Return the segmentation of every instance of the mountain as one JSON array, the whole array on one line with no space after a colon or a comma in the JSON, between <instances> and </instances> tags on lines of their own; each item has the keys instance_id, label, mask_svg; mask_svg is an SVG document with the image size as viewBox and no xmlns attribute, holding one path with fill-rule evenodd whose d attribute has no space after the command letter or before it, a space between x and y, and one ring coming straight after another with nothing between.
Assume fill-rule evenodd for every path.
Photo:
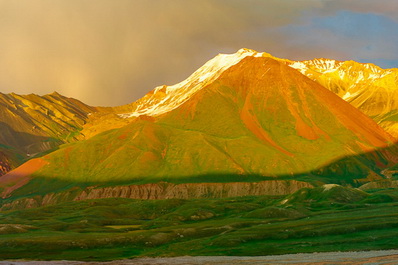
<instances>
[{"instance_id":1,"label":"mountain","mask_svg":"<svg viewBox=\"0 0 398 265\"><path fill-rule=\"evenodd\" d=\"M38 154L48 151L58 146L63 143L74 141L86 120L89 113L95 111L95 108L89 106L75 99L65 97L55 92L44 96L40 96L33 94L28 95L6 94L0 93L0 132L0 163L4 165L0 173L5 172L19 164L23 161Z\"/></svg>"},{"instance_id":2,"label":"mountain","mask_svg":"<svg viewBox=\"0 0 398 265\"><path fill-rule=\"evenodd\" d=\"M398 136L398 100L398 69L384 69L372 64L364 64L353 61L339 61L328 59L315 59L306 61L285 61L289 66L298 70L303 74L327 88L354 106L373 119L388 132L394 136Z\"/></svg>"},{"instance_id":3,"label":"mountain","mask_svg":"<svg viewBox=\"0 0 398 265\"><path fill-rule=\"evenodd\" d=\"M196 84L192 81L198 78L208 81L215 77L227 67L237 62L247 56L261 56L268 57L285 63L328 89L373 119L384 129L393 136L398 137L398 101L394 100L398 97L398 69L383 69L371 63L360 63L353 61L340 61L321 58L312 60L300 61L294 61L275 57L267 53L259 53L253 50L243 48L239 54L233 57L221 54L207 63L187 79L173 86L161 86L156 88L141 99L131 104L119 107L117 113L127 112L117 116L125 118L146 115L155 116L168 111L178 106L198 90L201 86ZM106 126L102 126L101 132L106 130ZM115 107L110 111L115 113Z\"/></svg>"},{"instance_id":4,"label":"mountain","mask_svg":"<svg viewBox=\"0 0 398 265\"><path fill-rule=\"evenodd\" d=\"M197 78L209 81L213 79L229 65L234 64L246 56L259 56L268 57L285 63L328 89L373 119L384 129L393 136L398 137L398 101L394 100L398 95L398 69L383 69L373 64L367 63L360 63L353 61L340 61L322 58L304 61L294 61L275 57L267 53L261 53L248 49L241 49L240 54L233 57L221 54L207 63L187 79L173 86L162 86L158 87L134 103L118 107L103 109L100 113L101 117L100 121L96 120L88 125L86 134L90 137L106 130L111 126L111 128L119 128L127 124L118 118L129 118L144 115L156 116L177 107L201 87L193 82ZM105 117L102 112L108 113ZM95 125L94 129L91 124Z\"/></svg>"},{"instance_id":5,"label":"mountain","mask_svg":"<svg viewBox=\"0 0 398 265\"><path fill-rule=\"evenodd\" d=\"M191 183L191 190L202 189L201 196L211 196L215 190L227 188L220 183L243 183L234 185L235 195L241 194L246 187L244 183L255 182L273 182L282 195L309 184L301 184L307 181L314 185L318 182L355 184L381 178L381 170L398 163L398 152L392 145L396 140L368 117L332 92L285 63L266 54L243 49L234 54L217 56L194 73L186 80L176 85L158 87L140 100L126 108L133 111L115 115L129 121L128 125L101 133L85 140L65 145L40 159L30 161L31 166L18 169L0 178L0 187L3 187L2 197L46 194L68 190L73 187L90 187L80 194L75 190L63 195L69 198L87 198L88 191L100 197L107 193L133 197L132 190L137 190L135 194L143 194L138 185L160 184L158 192L167 192L166 198L183 196L184 189L177 188L184 183ZM106 186L137 185L133 187L114 190ZM199 183L215 183L211 187Z\"/></svg>"},{"instance_id":6,"label":"mountain","mask_svg":"<svg viewBox=\"0 0 398 265\"><path fill-rule=\"evenodd\" d=\"M129 123L127 119L122 118L118 114L131 109L131 105L116 107L93 107L85 104L73 98L65 97L55 92L50 94L42 96L34 94L27 95L7 94L0 93L0 176L31 158L53 150L62 144L87 139L101 132L114 128L119 128Z\"/></svg>"}]
</instances>

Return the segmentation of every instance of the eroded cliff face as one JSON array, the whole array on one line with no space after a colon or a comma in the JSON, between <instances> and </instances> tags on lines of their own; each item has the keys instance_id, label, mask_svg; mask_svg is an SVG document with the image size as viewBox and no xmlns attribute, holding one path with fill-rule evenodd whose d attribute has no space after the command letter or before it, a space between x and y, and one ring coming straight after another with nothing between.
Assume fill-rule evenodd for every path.
<instances>
[{"instance_id":1,"label":"eroded cliff face","mask_svg":"<svg viewBox=\"0 0 398 265\"><path fill-rule=\"evenodd\" d=\"M103 198L119 197L137 199L168 199L177 198L181 199L204 198L221 198L254 195L283 195L292 193L304 187L313 187L308 183L292 180L280 181L282 180L272 180L253 183L243 183L239 182L229 183L199 183L177 184L168 183L164 182L156 184L135 185L114 187L98 188L91 187L82 192L75 200L79 200Z\"/></svg>"},{"instance_id":2,"label":"eroded cliff face","mask_svg":"<svg viewBox=\"0 0 398 265\"><path fill-rule=\"evenodd\" d=\"M154 184L132 185L125 186L105 187L90 187L83 189L75 188L65 192L57 193L51 193L44 196L37 196L30 198L24 198L5 203L1 206L1 210L17 209L24 208L32 208L69 201L77 201L89 199L114 198L126 198L151 200L174 199L220 198L262 195L284 195L293 193L302 188L311 188L314 186L308 183L294 180L272 180L249 183L242 182L224 183L199 183L175 184L163 182Z\"/></svg>"}]
</instances>

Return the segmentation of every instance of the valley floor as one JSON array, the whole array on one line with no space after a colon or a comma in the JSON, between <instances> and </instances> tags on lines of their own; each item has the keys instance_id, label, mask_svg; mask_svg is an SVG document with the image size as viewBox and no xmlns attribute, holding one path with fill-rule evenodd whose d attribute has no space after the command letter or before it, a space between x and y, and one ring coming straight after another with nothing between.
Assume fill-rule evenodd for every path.
<instances>
[{"instance_id":1,"label":"valley floor","mask_svg":"<svg viewBox=\"0 0 398 265\"><path fill-rule=\"evenodd\" d=\"M366 264L370 259L376 265L379 259L396 259L386 264L398 264L398 252L376 252L383 250L398 249L398 189L366 191L335 185L310 189L305 188L286 196L259 196L218 199L199 199L141 200L114 198L61 203L57 205L28 209L7 210L0 212L0 260L73 260L91 262L111 262L107 264L124 264L113 260L155 257L147 262L146 259L125 261L134 264L264 264L267 259L275 258L277 263L280 257L291 264L309 264L319 260L319 264L327 264L329 258L333 258L333 264ZM276 255L323 252L319 254L301 254L293 256L271 256ZM348 251L377 251L373 252L343 253ZM25 264L6 261L0 264ZM41 261L37 263L24 262L28 264L46 264ZM340 258L354 259L355 263Z\"/></svg>"},{"instance_id":2,"label":"valley floor","mask_svg":"<svg viewBox=\"0 0 398 265\"><path fill-rule=\"evenodd\" d=\"M206 257L202 256L192 257L188 256L169 258L142 258L126 260L121 260L105 262L92 262L70 261L0 261L0 265L131 265L165 265L169 264L180 265L198 265L202 264L211 265L237 265L246 264L250 265L275 264L316 265L341 265L345 264L358 265L373 264L371 265L386 264L398 264L398 250L386 250L383 251L349 252L308 253L293 254L272 256L242 257L216 256L212 256Z\"/></svg>"}]
</instances>

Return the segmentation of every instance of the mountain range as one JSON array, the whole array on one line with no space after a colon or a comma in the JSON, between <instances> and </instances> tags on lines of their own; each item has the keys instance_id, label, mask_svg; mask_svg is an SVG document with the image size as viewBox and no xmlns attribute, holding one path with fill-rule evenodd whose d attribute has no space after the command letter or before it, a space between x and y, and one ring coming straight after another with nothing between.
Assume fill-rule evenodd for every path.
<instances>
[{"instance_id":1,"label":"mountain range","mask_svg":"<svg viewBox=\"0 0 398 265\"><path fill-rule=\"evenodd\" d=\"M205 64L184 81L175 85L158 87L134 103L118 107L93 107L55 93L43 96L32 95L0 94L0 171L6 175L0 177L0 191L3 204L26 207L87 198L120 197L157 199L165 198L216 197L268 194L289 194L303 187L318 186L327 183L336 183L354 186L393 178L391 171L398 162L398 150L395 145L398 134L397 113L398 69L385 70L371 64L363 64L351 61L343 62L327 59L318 59L300 62L277 58L269 54L241 48L236 54L220 54Z\"/></svg>"}]
</instances>

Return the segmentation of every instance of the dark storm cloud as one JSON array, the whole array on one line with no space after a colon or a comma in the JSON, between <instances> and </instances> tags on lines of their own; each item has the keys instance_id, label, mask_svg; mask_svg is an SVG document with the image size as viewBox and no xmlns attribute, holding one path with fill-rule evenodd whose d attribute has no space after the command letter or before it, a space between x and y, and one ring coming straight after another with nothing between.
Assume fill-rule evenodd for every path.
<instances>
[{"instance_id":1,"label":"dark storm cloud","mask_svg":"<svg viewBox=\"0 0 398 265\"><path fill-rule=\"evenodd\" d=\"M295 0L145 0L36 0L0 0L0 92L34 93L43 94L56 90L63 94L78 98L92 105L117 105L131 102L143 95L157 85L176 83L184 79L206 61L221 52L225 53L234 52L243 46L269 52L277 56L298 59L314 58L322 53L322 57L355 58L354 50L322 46L322 40L317 46L317 33L319 38L332 40L339 37L340 32L334 32L325 27L316 27L315 20L335 16L341 9L364 13L374 12L395 19L397 4L392 1L377 1L359 0L355 1ZM356 45L359 40L347 37L345 41ZM298 34L302 29L306 29L302 34Z\"/></svg>"}]
</instances>

